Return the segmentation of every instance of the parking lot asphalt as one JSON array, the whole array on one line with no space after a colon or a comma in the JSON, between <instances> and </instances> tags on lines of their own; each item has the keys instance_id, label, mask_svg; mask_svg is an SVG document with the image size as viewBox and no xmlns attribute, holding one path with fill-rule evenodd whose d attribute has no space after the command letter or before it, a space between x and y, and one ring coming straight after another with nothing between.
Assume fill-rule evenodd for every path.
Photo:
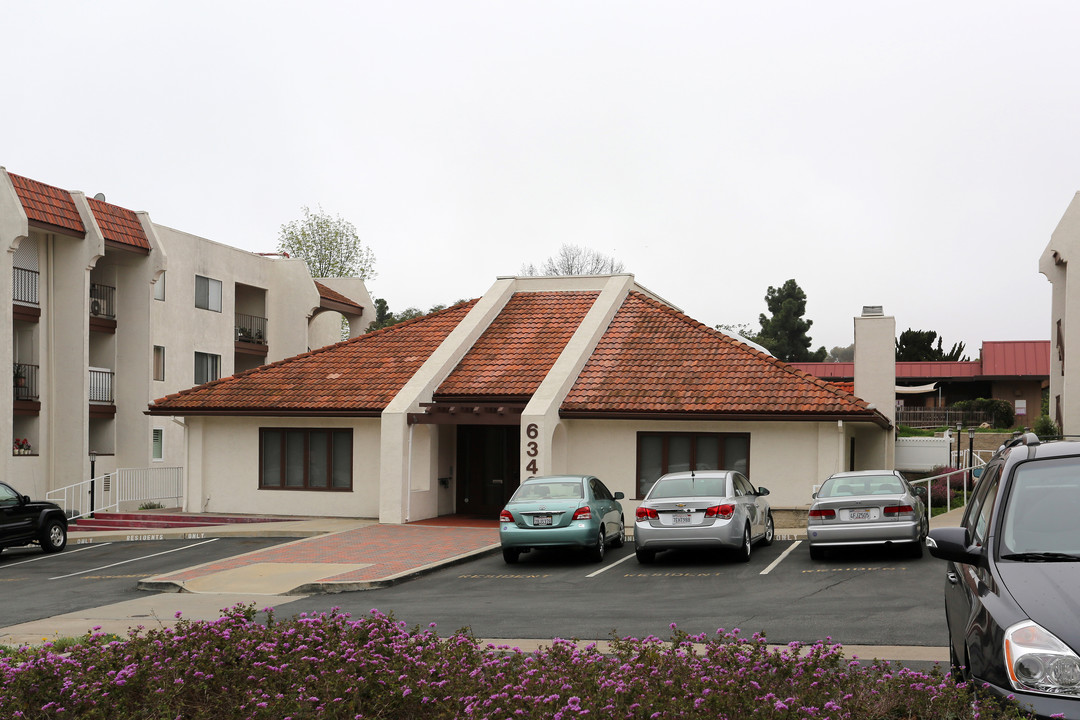
<instances>
[{"instance_id":1,"label":"parking lot asphalt","mask_svg":"<svg viewBox=\"0 0 1080 720\"><path fill-rule=\"evenodd\" d=\"M391 525L363 519L317 518L242 526L218 526L192 529L161 529L124 532L71 532L69 546L105 542L238 536L294 537L298 540L234 557L210 562L139 581L138 588L154 592L134 600L0 629L0 642L11 645L40 643L45 638L82 635L93 627L122 636L135 625L175 624L177 613L187 619L217 620L221 609L241 603L277 607L313 594L343 592L388 586L431 571L499 550L498 521L444 517L400 525ZM932 518L931 527L958 525L963 508ZM805 528L777 528L776 537L782 540L805 540Z\"/></svg>"}]
</instances>

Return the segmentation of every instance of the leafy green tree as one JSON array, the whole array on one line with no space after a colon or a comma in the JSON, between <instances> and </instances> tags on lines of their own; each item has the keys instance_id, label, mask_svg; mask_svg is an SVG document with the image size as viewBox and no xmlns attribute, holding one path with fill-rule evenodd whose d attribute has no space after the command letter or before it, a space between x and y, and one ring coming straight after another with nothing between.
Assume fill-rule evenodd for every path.
<instances>
[{"instance_id":1,"label":"leafy green tree","mask_svg":"<svg viewBox=\"0 0 1080 720\"><path fill-rule=\"evenodd\" d=\"M755 340L756 336L749 323L724 323L715 325L715 329L729 336L738 336L750 340Z\"/></svg>"},{"instance_id":2,"label":"leafy green tree","mask_svg":"<svg viewBox=\"0 0 1080 720\"><path fill-rule=\"evenodd\" d=\"M624 271L624 264L612 257L584 247L564 243L557 254L544 260L539 267L531 263L525 264L521 267L520 274L524 276L562 276L616 274Z\"/></svg>"},{"instance_id":3,"label":"leafy green tree","mask_svg":"<svg viewBox=\"0 0 1080 720\"><path fill-rule=\"evenodd\" d=\"M825 360L829 352L823 346L813 352L809 350L812 340L807 333L814 322L804 319L806 302L806 295L794 279L790 279L780 288L769 286L765 298L771 317L761 314L759 320L761 330L754 339L758 343L767 348L772 355L785 362L820 362Z\"/></svg>"},{"instance_id":4,"label":"leafy green tree","mask_svg":"<svg viewBox=\"0 0 1080 720\"><path fill-rule=\"evenodd\" d=\"M969 360L963 353L966 345L962 342L954 344L949 352L943 351L942 340L935 331L917 331L910 328L901 333L895 344L897 361L952 361ZM933 344L936 339L936 348Z\"/></svg>"},{"instance_id":5,"label":"leafy green tree","mask_svg":"<svg viewBox=\"0 0 1080 720\"><path fill-rule=\"evenodd\" d=\"M333 217L326 213L319 207L317 213L304 206L302 218L281 225L278 239L278 252L305 260L313 277L357 277L366 280L376 277L374 252L362 243L353 224L339 216Z\"/></svg>"}]
</instances>

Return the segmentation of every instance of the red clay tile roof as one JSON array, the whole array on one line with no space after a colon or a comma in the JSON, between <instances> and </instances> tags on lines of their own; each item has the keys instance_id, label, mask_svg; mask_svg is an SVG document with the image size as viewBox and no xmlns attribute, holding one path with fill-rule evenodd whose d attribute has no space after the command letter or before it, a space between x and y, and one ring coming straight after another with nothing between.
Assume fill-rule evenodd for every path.
<instances>
[{"instance_id":1,"label":"red clay tile roof","mask_svg":"<svg viewBox=\"0 0 1080 720\"><path fill-rule=\"evenodd\" d=\"M476 301L469 301L444 310L288 359L174 394L154 402L150 409L151 414L182 415L188 414L317 415L358 415L381 412L451 331L455 328Z\"/></svg>"},{"instance_id":2,"label":"red clay tile roof","mask_svg":"<svg viewBox=\"0 0 1080 720\"><path fill-rule=\"evenodd\" d=\"M362 306L340 293L317 281L314 282L321 299L329 301L343 305L350 306L359 310L363 310Z\"/></svg>"},{"instance_id":3,"label":"red clay tile roof","mask_svg":"<svg viewBox=\"0 0 1080 720\"><path fill-rule=\"evenodd\" d=\"M107 240L148 251L150 250L150 243L135 212L94 198L89 198L88 202L103 236Z\"/></svg>"},{"instance_id":4,"label":"red clay tile roof","mask_svg":"<svg viewBox=\"0 0 1080 720\"><path fill-rule=\"evenodd\" d=\"M85 236L85 228L71 196L68 191L14 174L8 173L29 221L71 231L81 237Z\"/></svg>"},{"instance_id":5,"label":"red clay tile roof","mask_svg":"<svg viewBox=\"0 0 1080 720\"><path fill-rule=\"evenodd\" d=\"M981 356L984 375L1009 377L1028 376L1048 377L1050 373L1050 362L1051 348L1049 339L1041 341L989 341L983 343Z\"/></svg>"},{"instance_id":6,"label":"red clay tile roof","mask_svg":"<svg viewBox=\"0 0 1080 720\"><path fill-rule=\"evenodd\" d=\"M702 324L667 306L636 292L629 294L560 408L563 415L585 416L658 414L695 416L803 419L840 418L871 420L880 423L888 422L862 400L825 381L798 370Z\"/></svg>"},{"instance_id":7,"label":"red clay tile roof","mask_svg":"<svg viewBox=\"0 0 1080 720\"><path fill-rule=\"evenodd\" d=\"M520 292L514 294L498 316L489 326L434 394L437 399L456 397L529 397L535 392L598 297L598 292Z\"/></svg>"}]
</instances>

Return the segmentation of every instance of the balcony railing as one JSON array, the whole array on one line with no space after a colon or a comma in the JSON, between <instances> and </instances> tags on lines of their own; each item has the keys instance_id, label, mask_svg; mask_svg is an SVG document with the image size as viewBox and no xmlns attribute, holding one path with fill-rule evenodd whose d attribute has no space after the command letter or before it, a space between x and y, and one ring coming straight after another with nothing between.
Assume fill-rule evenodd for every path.
<instances>
[{"instance_id":1,"label":"balcony railing","mask_svg":"<svg viewBox=\"0 0 1080 720\"><path fill-rule=\"evenodd\" d=\"M267 319L262 317L239 313L235 313L235 323L236 341L267 345L266 334Z\"/></svg>"},{"instance_id":2,"label":"balcony railing","mask_svg":"<svg viewBox=\"0 0 1080 720\"><path fill-rule=\"evenodd\" d=\"M13 267L13 282L12 287L13 301L15 302L33 305L39 305L39 297L38 293L39 283L39 272L18 267Z\"/></svg>"},{"instance_id":3,"label":"balcony railing","mask_svg":"<svg viewBox=\"0 0 1080 720\"><path fill-rule=\"evenodd\" d=\"M39 366L22 363L14 363L14 400L37 400L39 397L39 387L38 382Z\"/></svg>"},{"instance_id":4,"label":"balcony railing","mask_svg":"<svg viewBox=\"0 0 1080 720\"><path fill-rule=\"evenodd\" d=\"M113 385L113 377L114 373L110 370L103 368L90 368L89 373L89 379L90 391L89 398L90 402L114 404Z\"/></svg>"},{"instance_id":5,"label":"balcony railing","mask_svg":"<svg viewBox=\"0 0 1080 720\"><path fill-rule=\"evenodd\" d=\"M976 427L983 423L993 421L991 413L984 411L966 411L948 407L934 408L919 407L911 408L898 406L896 416L896 423L915 428L928 428L955 427L959 422L964 427Z\"/></svg>"},{"instance_id":6,"label":"balcony railing","mask_svg":"<svg viewBox=\"0 0 1080 720\"><path fill-rule=\"evenodd\" d=\"M96 317L102 317L115 319L115 302L116 288L101 284L91 283L90 288L90 315Z\"/></svg>"}]
</instances>

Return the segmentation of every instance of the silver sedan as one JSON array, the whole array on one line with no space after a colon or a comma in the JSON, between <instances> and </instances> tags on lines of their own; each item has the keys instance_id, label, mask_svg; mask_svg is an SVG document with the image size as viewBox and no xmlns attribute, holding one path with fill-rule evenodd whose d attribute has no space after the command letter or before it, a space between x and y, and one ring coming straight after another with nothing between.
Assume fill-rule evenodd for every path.
<instances>
[{"instance_id":1,"label":"silver sedan","mask_svg":"<svg viewBox=\"0 0 1080 720\"><path fill-rule=\"evenodd\" d=\"M923 544L929 529L922 494L926 491L917 492L897 470L868 470L838 473L829 477L815 494L807 518L807 536L811 559L823 560L826 548L833 547L867 545L906 545L913 557L922 557Z\"/></svg>"},{"instance_id":2,"label":"silver sedan","mask_svg":"<svg viewBox=\"0 0 1080 720\"><path fill-rule=\"evenodd\" d=\"M652 562L657 552L664 549L691 547L736 549L740 561L749 561L752 546L756 541L768 546L773 541L774 527L770 506L765 497L769 491L764 488L754 488L746 477L735 471L693 471L666 474L656 481L637 509L634 530L636 557L640 563Z\"/></svg>"}]
</instances>

